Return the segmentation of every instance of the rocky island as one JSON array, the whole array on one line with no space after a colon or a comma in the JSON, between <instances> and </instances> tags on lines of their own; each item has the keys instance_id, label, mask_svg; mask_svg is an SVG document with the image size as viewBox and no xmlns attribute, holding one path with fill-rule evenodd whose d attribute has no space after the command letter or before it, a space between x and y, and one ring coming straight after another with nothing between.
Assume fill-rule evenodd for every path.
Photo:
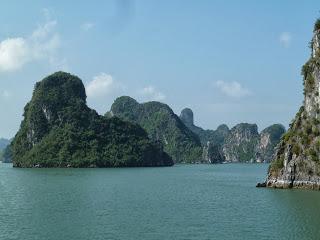
<instances>
[{"instance_id":1,"label":"rocky island","mask_svg":"<svg viewBox=\"0 0 320 240\"><path fill-rule=\"evenodd\" d=\"M9 145L10 145L11 140L3 138L0 138L0 161L5 162L3 163L7 163L11 162L11 154Z\"/></svg>"},{"instance_id":2,"label":"rocky island","mask_svg":"<svg viewBox=\"0 0 320 240\"><path fill-rule=\"evenodd\" d=\"M143 103L139 103L133 98L127 96L123 96L116 99L111 107L110 111L106 113L106 117L113 117L115 116L127 121L138 124L145 129L151 139L163 145L164 149L173 159L177 163L185 162L186 163L203 162L202 155L202 149L200 140L198 136L188 128L185 125L169 106L163 103L154 101Z\"/></svg>"},{"instance_id":3,"label":"rocky island","mask_svg":"<svg viewBox=\"0 0 320 240\"><path fill-rule=\"evenodd\" d=\"M210 163L220 163L225 161L225 157L223 153L222 149L225 139L229 133L229 129L227 125L223 124L219 126L216 130L205 130L199 127L194 124L194 116L193 112L190 108L186 108L181 111L180 118L185 125L193 132L198 136L201 142L203 150L202 155L203 161Z\"/></svg>"},{"instance_id":4,"label":"rocky island","mask_svg":"<svg viewBox=\"0 0 320 240\"><path fill-rule=\"evenodd\" d=\"M230 162L228 163L239 162L262 162L266 163L270 162L275 150L275 146L279 143L281 137L285 132L285 128L280 124L274 124L266 128L259 133L257 124L242 123L238 124L231 129L229 129L227 125L223 124L219 126L216 130L205 130L195 125L193 111L189 108L184 108L180 114L180 118L189 129L199 136L201 142L203 147L203 159L208 162L213 163Z\"/></svg>"},{"instance_id":5,"label":"rocky island","mask_svg":"<svg viewBox=\"0 0 320 240\"><path fill-rule=\"evenodd\" d=\"M256 186L263 186L279 188L304 188L320 190L320 102L320 98L319 94L320 88L320 20L316 20L313 37L310 45L311 49L311 57L303 67L302 70L304 90L304 100L303 105L298 112L292 122L288 131L282 138L269 168L268 175L265 182Z\"/></svg>"},{"instance_id":6,"label":"rocky island","mask_svg":"<svg viewBox=\"0 0 320 240\"><path fill-rule=\"evenodd\" d=\"M23 120L20 127L11 144L13 167L125 167L160 166L170 166L174 164L170 156L164 152L160 144L149 139L147 133L139 125L124 121L116 117L107 118L99 115L93 110L86 105L86 94L84 86L81 80L77 77L68 73L62 72L57 72L36 83L31 101L24 108Z\"/></svg>"}]
</instances>

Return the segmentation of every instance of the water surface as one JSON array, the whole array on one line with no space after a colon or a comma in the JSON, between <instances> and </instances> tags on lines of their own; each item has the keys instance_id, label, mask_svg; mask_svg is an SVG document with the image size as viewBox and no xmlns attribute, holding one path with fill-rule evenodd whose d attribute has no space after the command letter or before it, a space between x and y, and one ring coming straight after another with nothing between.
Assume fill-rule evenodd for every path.
<instances>
[{"instance_id":1,"label":"water surface","mask_svg":"<svg viewBox=\"0 0 320 240\"><path fill-rule=\"evenodd\" d=\"M300 190L280 190L255 188L255 184L264 179L268 166L263 164L184 165L165 168L90 169L16 169L7 164L0 164L0 239L47 240L118 239L156 240L171 239L179 240L226 239L307 239L320 239L320 192Z\"/></svg>"}]
</instances>

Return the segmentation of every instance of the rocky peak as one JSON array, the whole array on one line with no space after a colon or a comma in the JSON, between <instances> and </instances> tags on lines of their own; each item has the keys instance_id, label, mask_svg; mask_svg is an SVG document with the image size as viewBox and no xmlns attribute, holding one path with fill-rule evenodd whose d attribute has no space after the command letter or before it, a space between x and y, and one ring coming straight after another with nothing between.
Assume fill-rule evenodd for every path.
<instances>
[{"instance_id":1,"label":"rocky peak","mask_svg":"<svg viewBox=\"0 0 320 240\"><path fill-rule=\"evenodd\" d=\"M230 132L226 138L223 147L223 152L225 156L226 161L231 162L240 162L255 161L255 156L256 146L258 142L259 138L258 128L256 124L240 123L231 129Z\"/></svg>"},{"instance_id":2,"label":"rocky peak","mask_svg":"<svg viewBox=\"0 0 320 240\"><path fill-rule=\"evenodd\" d=\"M302 69L304 89L304 101L303 105L297 113L288 130L277 147L276 153L270 166L266 183L267 187L286 187L309 188L320 188L320 128L320 99L319 95L320 81L320 50L319 46L320 34L320 20L317 20L314 30L314 35L311 42L311 55L309 59Z\"/></svg>"},{"instance_id":3,"label":"rocky peak","mask_svg":"<svg viewBox=\"0 0 320 240\"><path fill-rule=\"evenodd\" d=\"M264 129L260 134L260 138L259 142L257 146L256 161L259 162L270 162L274 154L276 145L278 144L281 138L281 137L285 132L286 131L284 126L280 124L274 124Z\"/></svg>"},{"instance_id":4,"label":"rocky peak","mask_svg":"<svg viewBox=\"0 0 320 240\"><path fill-rule=\"evenodd\" d=\"M151 140L159 142L163 145L165 151L177 162L194 162L201 161L202 150L199 137L191 130L185 124L173 111L168 105L155 101L140 103L130 97L125 96L116 99L112 105L111 110L105 115L109 117L113 115L127 121L133 122L143 127L146 130ZM190 111L193 116L191 109L186 115L190 115Z\"/></svg>"},{"instance_id":5,"label":"rocky peak","mask_svg":"<svg viewBox=\"0 0 320 240\"><path fill-rule=\"evenodd\" d=\"M218 126L217 131L225 133L228 133L230 129L229 128L226 124L222 124Z\"/></svg>"},{"instance_id":6,"label":"rocky peak","mask_svg":"<svg viewBox=\"0 0 320 240\"><path fill-rule=\"evenodd\" d=\"M194 117L193 112L190 108L186 108L181 111L180 118L185 124L190 126L194 125Z\"/></svg>"},{"instance_id":7,"label":"rocky peak","mask_svg":"<svg viewBox=\"0 0 320 240\"><path fill-rule=\"evenodd\" d=\"M307 63L303 66L302 71L304 86L304 101L305 113L311 117L319 117L319 112L320 98L319 94L320 88L320 70L319 66L320 62L320 29L315 25L314 35L311 41L311 48L312 52L311 57Z\"/></svg>"}]
</instances>

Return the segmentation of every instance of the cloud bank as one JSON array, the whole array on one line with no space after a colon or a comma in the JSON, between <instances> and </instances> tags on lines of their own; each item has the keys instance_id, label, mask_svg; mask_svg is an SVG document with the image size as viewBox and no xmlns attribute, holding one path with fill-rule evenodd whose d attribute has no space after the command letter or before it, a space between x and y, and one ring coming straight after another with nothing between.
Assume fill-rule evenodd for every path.
<instances>
[{"instance_id":1,"label":"cloud bank","mask_svg":"<svg viewBox=\"0 0 320 240\"><path fill-rule=\"evenodd\" d=\"M60 39L59 35L55 30L56 24L57 26L57 21L53 20L48 20L43 24L38 26L29 36L25 37L8 38L0 42L0 72L12 72L20 69L26 64L34 61L43 60L47 60L51 65L57 62L55 55L56 51L60 46Z\"/></svg>"},{"instance_id":2,"label":"cloud bank","mask_svg":"<svg viewBox=\"0 0 320 240\"><path fill-rule=\"evenodd\" d=\"M220 81L216 81L214 85L225 95L229 97L238 98L239 98L251 95L251 91L243 87L240 83L236 81L230 82Z\"/></svg>"},{"instance_id":3,"label":"cloud bank","mask_svg":"<svg viewBox=\"0 0 320 240\"><path fill-rule=\"evenodd\" d=\"M148 87L145 87L139 91L139 94L147 100L151 101L152 100L157 101L161 101L167 98L166 97L162 92L157 91L155 87L151 86L146 86Z\"/></svg>"}]
</instances>

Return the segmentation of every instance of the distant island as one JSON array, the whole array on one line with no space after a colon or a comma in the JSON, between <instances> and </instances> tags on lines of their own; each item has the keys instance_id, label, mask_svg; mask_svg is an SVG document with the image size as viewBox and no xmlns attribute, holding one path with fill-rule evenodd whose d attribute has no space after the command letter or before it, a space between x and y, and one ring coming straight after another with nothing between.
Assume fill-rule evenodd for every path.
<instances>
[{"instance_id":1,"label":"distant island","mask_svg":"<svg viewBox=\"0 0 320 240\"><path fill-rule=\"evenodd\" d=\"M3 138L0 138L0 161L6 163L11 161L11 154L9 145L10 145L11 140Z\"/></svg>"},{"instance_id":2,"label":"distant island","mask_svg":"<svg viewBox=\"0 0 320 240\"><path fill-rule=\"evenodd\" d=\"M25 107L24 119L18 132L10 145L2 149L2 158L4 162L12 161L14 167L110 167L155 166L170 166L174 163L211 163L234 162L269 162L276 146L285 130L281 124L275 124L265 129L259 134L256 124L241 123L230 129L224 123L215 130L206 130L194 125L193 113L191 109L185 108L178 117L167 104L154 101L141 104L131 97L125 96L117 98L110 109L104 116L100 116L93 110L86 107L86 96L84 86L79 78L70 74L62 72L56 72L36 84L32 99Z\"/></svg>"},{"instance_id":3,"label":"distant island","mask_svg":"<svg viewBox=\"0 0 320 240\"><path fill-rule=\"evenodd\" d=\"M189 129L173 111L168 105L154 101L140 104L133 98L127 96L123 96L116 99L112 105L110 111L106 113L107 118L115 116L127 121L138 124L146 130L150 138L154 141L159 141L164 146L164 150L171 156L176 163L186 162L187 163L198 162L203 162L202 157L202 149L200 140L197 134L196 134Z\"/></svg>"},{"instance_id":4,"label":"distant island","mask_svg":"<svg viewBox=\"0 0 320 240\"><path fill-rule=\"evenodd\" d=\"M277 150L269 169L267 178L265 182L256 186L262 186L280 188L304 188L320 190L320 98L319 94L320 88L320 20L317 20L314 27L314 34L310 44L311 50L311 57L303 67L302 70L304 90L304 101L303 105L290 125L290 127L286 134L282 137L281 141L277 147Z\"/></svg>"},{"instance_id":5,"label":"distant island","mask_svg":"<svg viewBox=\"0 0 320 240\"><path fill-rule=\"evenodd\" d=\"M241 123L236 125L230 130L227 125L223 124L219 126L216 130L206 130L194 125L193 113L191 109L187 108L181 111L180 117L185 124L195 133L199 136L203 147L203 158L212 163L231 162L259 162L269 163L274 152L274 148L279 142L281 137L285 132L285 127L280 124L275 124L268 127L259 134L257 124Z\"/></svg>"},{"instance_id":6,"label":"distant island","mask_svg":"<svg viewBox=\"0 0 320 240\"><path fill-rule=\"evenodd\" d=\"M127 96L123 96L116 99L105 116L110 117L118 117L123 120L138 124L145 129L149 136L154 141L159 141L163 145L164 149L173 159L177 163L201 163L244 162L270 162L275 147L279 142L281 137L285 132L285 128L279 124L275 124L265 129L259 134L257 124L242 123L237 125L230 130L227 125L223 124L219 126L216 130L205 130L200 127L194 125L194 120L193 111L189 108L183 109L179 118L168 105L155 101L142 103L138 103L135 99Z\"/></svg>"},{"instance_id":7,"label":"distant island","mask_svg":"<svg viewBox=\"0 0 320 240\"><path fill-rule=\"evenodd\" d=\"M14 167L138 167L161 166L173 166L173 159L162 149L162 145L149 139L147 133L139 125L124 121L116 117L108 118L99 115L93 110L86 105L86 94L84 86L81 80L76 76L63 72L57 72L36 83L31 101L24 108L24 117L19 130L15 136L10 146L12 153L12 161Z\"/></svg>"},{"instance_id":8,"label":"distant island","mask_svg":"<svg viewBox=\"0 0 320 240\"><path fill-rule=\"evenodd\" d=\"M180 116L176 115L168 105L156 101L140 103L128 96L123 96L116 99L105 116L100 116L86 105L86 93L82 81L76 76L63 72L56 72L36 84L31 101L24 108L24 117L19 130L13 139L11 144L2 150L2 158L4 162L12 161L14 167L132 167L155 166L171 166L175 163L207 163L262 162L266 163L270 162L276 146L285 132L285 128L279 124L275 124L259 132L256 124L240 123L230 129L224 123L215 130L206 130L194 125L193 111L188 108L182 110Z\"/></svg>"}]
</instances>

